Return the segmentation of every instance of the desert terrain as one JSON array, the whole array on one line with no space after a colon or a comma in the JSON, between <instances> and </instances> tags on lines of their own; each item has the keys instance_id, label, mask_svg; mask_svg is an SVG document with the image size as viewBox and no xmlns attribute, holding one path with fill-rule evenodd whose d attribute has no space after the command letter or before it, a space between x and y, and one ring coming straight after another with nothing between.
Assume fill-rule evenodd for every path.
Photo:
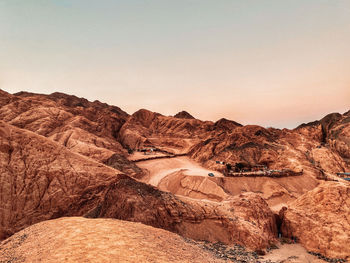
<instances>
[{"instance_id":1,"label":"desert terrain","mask_svg":"<svg viewBox=\"0 0 350 263\"><path fill-rule=\"evenodd\" d=\"M319 120L303 124L292 130L260 127L256 125L242 125L232 120L222 119L215 122L199 120L184 110L173 116L166 116L143 108L130 115L118 107L61 93L47 95L24 92L11 94L0 89L0 262L75 262L80 259L84 262L332 262L346 262L350 260L350 184L340 176L350 171L350 113L332 113Z\"/></svg>"}]
</instances>

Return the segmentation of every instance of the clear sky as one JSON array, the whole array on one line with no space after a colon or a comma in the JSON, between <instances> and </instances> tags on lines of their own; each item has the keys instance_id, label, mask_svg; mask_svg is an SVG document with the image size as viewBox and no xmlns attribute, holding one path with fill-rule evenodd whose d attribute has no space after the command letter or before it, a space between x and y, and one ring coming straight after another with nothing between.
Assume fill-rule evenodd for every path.
<instances>
[{"instance_id":1,"label":"clear sky","mask_svg":"<svg viewBox=\"0 0 350 263\"><path fill-rule=\"evenodd\" d=\"M0 0L0 88L12 93L23 90L42 93L63 92L116 105L131 113L143 107L167 115L172 115L181 110L187 110L196 117L205 120L216 120L223 117L247 124L292 128L303 122L313 121L331 112L344 112L350 109L350 0L171 0L124 0Z\"/></svg>"}]
</instances>

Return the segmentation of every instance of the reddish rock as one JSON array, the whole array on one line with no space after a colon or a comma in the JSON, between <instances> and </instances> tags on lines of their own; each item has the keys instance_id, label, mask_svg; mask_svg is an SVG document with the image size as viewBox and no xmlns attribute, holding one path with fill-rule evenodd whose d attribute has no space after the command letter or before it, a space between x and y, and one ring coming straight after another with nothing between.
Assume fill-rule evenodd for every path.
<instances>
[{"instance_id":1,"label":"reddish rock","mask_svg":"<svg viewBox=\"0 0 350 263\"><path fill-rule=\"evenodd\" d=\"M275 208L283 203L287 203L319 185L319 173L330 174L350 171L350 126L349 113L341 114L336 113L330 114L318 121L301 125L295 130L266 128L254 125L243 126L233 121L222 119L215 123L194 119L183 113L175 117L169 117L146 110L139 110L130 116L119 108L96 101L90 102L85 99L60 93L45 95L23 92L12 95L0 90L0 117L1 121L0 146L0 190L0 234L3 238L33 223L60 216L85 215L93 217L111 217L141 222L195 238L232 243L236 242L255 249L263 248L273 241L276 233L273 217L265 201ZM125 173L136 178L143 178L145 172L128 160L131 149L139 149L148 146L157 147L165 155L189 153L189 157L211 170L223 171L225 167L215 161L252 165L261 164L273 169L290 169L304 172L302 176L291 178L198 178L182 177L177 192L191 197L222 200L220 204L215 202L197 201L187 198L179 198L141 183L121 173ZM241 196L241 192L254 192L258 194ZM292 206L286 213L286 219L293 210ZM328 247L333 246L332 240L328 240ZM248 205L241 203L244 198ZM241 205L244 209L240 214Z\"/></svg>"},{"instance_id":2,"label":"reddish rock","mask_svg":"<svg viewBox=\"0 0 350 263\"><path fill-rule=\"evenodd\" d=\"M179 112L175 115L174 116L175 118L190 119L195 119L191 114L186 111L182 111L180 112Z\"/></svg>"},{"instance_id":3,"label":"reddish rock","mask_svg":"<svg viewBox=\"0 0 350 263\"><path fill-rule=\"evenodd\" d=\"M349 245L350 239L350 187L348 183L344 182L325 182L321 185L303 195L289 205L288 209L284 209L281 213L283 220L281 229L284 236L291 238L296 237L299 242L308 250L314 252L319 253L329 258L337 258L350 259L350 249Z\"/></svg>"},{"instance_id":4,"label":"reddish rock","mask_svg":"<svg viewBox=\"0 0 350 263\"><path fill-rule=\"evenodd\" d=\"M196 239L225 242L230 244L238 243L253 249L262 249L267 247L270 243L275 241L276 232L273 214L263 199L253 194L234 198L232 201L223 203L198 202L185 199L180 199L169 193L164 193L153 187L137 181L125 175L116 170L78 154L72 152L66 148L44 137L0 121L0 205L1 209L0 220L0 238L3 239L28 226L44 220L65 216L107 217L139 222L165 229Z\"/></svg>"},{"instance_id":5,"label":"reddish rock","mask_svg":"<svg viewBox=\"0 0 350 263\"><path fill-rule=\"evenodd\" d=\"M153 146L172 153L187 153L190 148L208 135L212 128L213 122L205 122L195 119L168 117L143 109L134 113L123 126L120 131L120 139L123 146L127 148L138 149L148 146Z\"/></svg>"},{"instance_id":6,"label":"reddish rock","mask_svg":"<svg viewBox=\"0 0 350 263\"><path fill-rule=\"evenodd\" d=\"M121 126L126 122L128 115L117 107L98 102L90 102L85 99L60 93L54 93L50 95L43 95L24 92L17 93L16 96L1 91L3 96L0 106L0 119L18 127L26 129L49 138L60 143L72 151L86 156L102 163L107 163L112 165L133 176L138 177L142 175L142 171L135 165L127 160L127 151L121 145L117 139ZM119 165L114 161L120 161Z\"/></svg>"}]
</instances>

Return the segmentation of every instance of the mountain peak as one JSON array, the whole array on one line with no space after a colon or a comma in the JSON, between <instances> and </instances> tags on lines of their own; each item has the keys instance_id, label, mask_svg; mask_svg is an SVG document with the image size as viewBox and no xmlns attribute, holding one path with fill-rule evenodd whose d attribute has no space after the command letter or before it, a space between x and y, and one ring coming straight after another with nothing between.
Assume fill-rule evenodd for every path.
<instances>
[{"instance_id":1,"label":"mountain peak","mask_svg":"<svg viewBox=\"0 0 350 263\"><path fill-rule=\"evenodd\" d=\"M195 119L191 114L186 111L181 111L179 112L175 115L174 116L175 118L190 119Z\"/></svg>"}]
</instances>

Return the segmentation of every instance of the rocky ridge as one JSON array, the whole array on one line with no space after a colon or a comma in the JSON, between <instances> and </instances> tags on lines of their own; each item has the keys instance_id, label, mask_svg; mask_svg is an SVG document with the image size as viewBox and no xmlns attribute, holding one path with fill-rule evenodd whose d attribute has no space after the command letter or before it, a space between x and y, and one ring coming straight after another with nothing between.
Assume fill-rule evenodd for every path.
<instances>
[{"instance_id":1,"label":"rocky ridge","mask_svg":"<svg viewBox=\"0 0 350 263\"><path fill-rule=\"evenodd\" d=\"M278 209L283 202L291 205L281 213L284 235L297 238L308 250L330 257L348 257L348 252L344 246L346 237L350 236L347 226L347 208L342 209L334 200L346 195L350 185L345 182L335 191L332 182L324 182L318 187L320 175L325 174L332 180L337 180L335 173L349 171L350 149L350 127L349 112L330 114L318 121L301 125L293 130L268 128L252 125L243 126L233 121L222 119L216 122L202 121L192 118L182 118L188 116L169 117L146 110L141 110L129 115L117 107L60 93L45 95L23 92L12 95L0 90L0 158L1 164L0 238L4 238L36 222L63 216L109 217L140 222L169 230L187 237L240 244L255 249L265 248L275 241L277 227L269 206ZM218 199L211 199L222 203L197 200L165 193L131 178L143 178L148 172L129 160L129 151L149 146L171 154L185 154L209 169L223 171L224 167L215 161L265 165L273 169L288 168L297 171L303 170L303 175L297 178L204 178L197 178L180 175L184 189L178 188L180 195L197 189L203 192L205 198L209 199L203 185L214 185L212 189L222 189ZM315 232L332 234L331 241L322 234L316 241ZM334 214L345 222L343 228L336 224ZM330 233L329 225L338 230ZM313 210L312 206L316 206L321 215ZM338 207L329 211L323 207ZM303 224L304 217L308 225ZM225 228L231 229L224 233ZM204 234L210 228L210 233Z\"/></svg>"}]
</instances>

